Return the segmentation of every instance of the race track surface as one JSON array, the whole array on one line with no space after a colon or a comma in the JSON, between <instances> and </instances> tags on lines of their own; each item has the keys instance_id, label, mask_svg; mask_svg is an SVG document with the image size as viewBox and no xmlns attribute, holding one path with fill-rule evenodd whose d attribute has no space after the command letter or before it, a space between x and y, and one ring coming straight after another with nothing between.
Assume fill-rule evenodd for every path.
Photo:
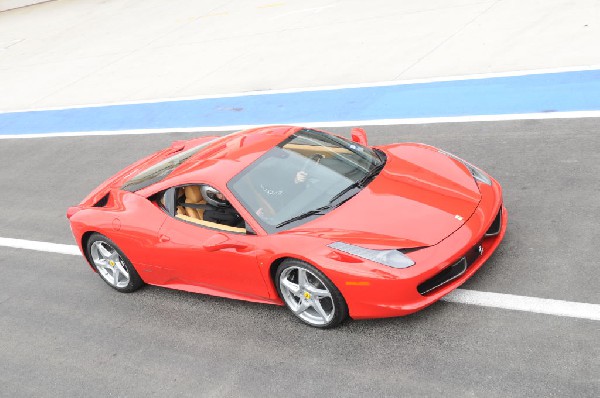
<instances>
[{"instance_id":1,"label":"race track surface","mask_svg":"<svg viewBox=\"0 0 600 398\"><path fill-rule=\"evenodd\" d=\"M598 321L441 302L409 317L378 320L351 321L334 330L322 331L302 325L283 308L149 287L132 294L120 294L106 286L81 257L1 247L2 288L0 292L0 395L5 396L307 396L475 396L498 397L563 396L596 397L600 392L600 325ZM365 126L372 146L401 141L423 142L446 149L482 167L502 183L510 224L503 244L481 270L464 285L463 289L600 304L595 247L600 235L600 189L596 181L600 170L598 119L584 119L459 123L401 126ZM172 141L202 134L176 133L152 135L69 137L3 140L0 146L0 184L3 188L1 211L0 236L73 245L64 211L81 200L94 186L134 160L167 145ZM349 128L328 130L348 135Z\"/></svg>"}]
</instances>

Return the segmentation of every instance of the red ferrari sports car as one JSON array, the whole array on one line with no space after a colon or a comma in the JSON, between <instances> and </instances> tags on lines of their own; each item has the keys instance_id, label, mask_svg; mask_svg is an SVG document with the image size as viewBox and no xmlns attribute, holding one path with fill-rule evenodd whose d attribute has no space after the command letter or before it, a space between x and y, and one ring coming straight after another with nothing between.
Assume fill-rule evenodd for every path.
<instances>
[{"instance_id":1,"label":"red ferrari sports car","mask_svg":"<svg viewBox=\"0 0 600 398\"><path fill-rule=\"evenodd\" d=\"M406 143L369 147L363 129L352 130L352 141L324 132L300 127L276 126L253 129L219 137L206 137L178 142L129 166L99 186L78 205L67 210L74 237L90 265L108 285L121 292L131 292L146 284L251 301L286 306L303 322L319 328L334 327L347 318L400 317L428 306L466 281L490 257L504 236L507 220L500 185L482 170L451 154L423 144Z\"/></svg>"}]
</instances>

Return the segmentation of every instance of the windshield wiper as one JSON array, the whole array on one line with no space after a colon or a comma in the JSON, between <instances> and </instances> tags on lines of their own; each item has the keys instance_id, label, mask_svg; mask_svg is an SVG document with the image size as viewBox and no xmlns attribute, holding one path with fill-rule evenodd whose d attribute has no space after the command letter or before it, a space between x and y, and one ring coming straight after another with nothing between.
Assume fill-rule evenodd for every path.
<instances>
[{"instance_id":1,"label":"windshield wiper","mask_svg":"<svg viewBox=\"0 0 600 398\"><path fill-rule=\"evenodd\" d=\"M381 163L371 169L364 177L345 188L341 192L337 194L330 200L328 204L320 207L300 214L288 220L282 222L276 225L276 229L286 225L299 220L315 215L319 214L326 210L332 209L334 203L341 197L353 189L366 186L369 180L376 176L383 168L386 162L381 161Z\"/></svg>"},{"instance_id":2,"label":"windshield wiper","mask_svg":"<svg viewBox=\"0 0 600 398\"><path fill-rule=\"evenodd\" d=\"M326 210L327 210L331 207L328 203L328 205L322 206L318 208L305 212L291 218L276 225L276 229L286 225L299 220L315 215L319 214Z\"/></svg>"},{"instance_id":3,"label":"windshield wiper","mask_svg":"<svg viewBox=\"0 0 600 398\"><path fill-rule=\"evenodd\" d=\"M367 173L364 177L345 188L331 199L329 203L330 206L336 201L347 193L352 190L360 187L364 188L369 180L376 176L376 174L380 172L383 168L386 163L382 162L376 166Z\"/></svg>"}]
</instances>

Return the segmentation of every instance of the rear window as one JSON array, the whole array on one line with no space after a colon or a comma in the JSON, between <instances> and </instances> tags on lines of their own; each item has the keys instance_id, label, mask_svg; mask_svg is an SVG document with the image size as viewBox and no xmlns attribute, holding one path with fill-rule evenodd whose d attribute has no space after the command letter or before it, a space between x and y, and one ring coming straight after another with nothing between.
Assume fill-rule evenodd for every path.
<instances>
[{"instance_id":1,"label":"rear window","mask_svg":"<svg viewBox=\"0 0 600 398\"><path fill-rule=\"evenodd\" d=\"M180 153L178 153L156 164L141 172L124 184L121 188L123 190L134 192L147 187L160 181L170 174L173 170L214 141L212 140L192 148Z\"/></svg>"}]
</instances>

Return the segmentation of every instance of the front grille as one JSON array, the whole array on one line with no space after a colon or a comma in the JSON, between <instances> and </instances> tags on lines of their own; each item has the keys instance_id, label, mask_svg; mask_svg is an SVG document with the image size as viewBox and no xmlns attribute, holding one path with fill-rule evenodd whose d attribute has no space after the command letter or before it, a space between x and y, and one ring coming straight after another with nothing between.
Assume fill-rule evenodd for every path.
<instances>
[{"instance_id":1,"label":"front grille","mask_svg":"<svg viewBox=\"0 0 600 398\"><path fill-rule=\"evenodd\" d=\"M433 277L418 285L417 290L421 295L423 295L459 277L467 270L469 266L473 264L482 253L482 248L480 244L477 244L470 249L463 257L453 264L447 267Z\"/></svg>"},{"instance_id":2,"label":"front grille","mask_svg":"<svg viewBox=\"0 0 600 398\"><path fill-rule=\"evenodd\" d=\"M494 236L498 235L501 229L502 213L502 206L501 206L496 216L489 229L486 231L485 236L487 237Z\"/></svg>"},{"instance_id":3,"label":"front grille","mask_svg":"<svg viewBox=\"0 0 600 398\"><path fill-rule=\"evenodd\" d=\"M479 257L483 252L483 248L480 243L474 246L465 254L465 258L467 262L467 267L471 266Z\"/></svg>"}]
</instances>

